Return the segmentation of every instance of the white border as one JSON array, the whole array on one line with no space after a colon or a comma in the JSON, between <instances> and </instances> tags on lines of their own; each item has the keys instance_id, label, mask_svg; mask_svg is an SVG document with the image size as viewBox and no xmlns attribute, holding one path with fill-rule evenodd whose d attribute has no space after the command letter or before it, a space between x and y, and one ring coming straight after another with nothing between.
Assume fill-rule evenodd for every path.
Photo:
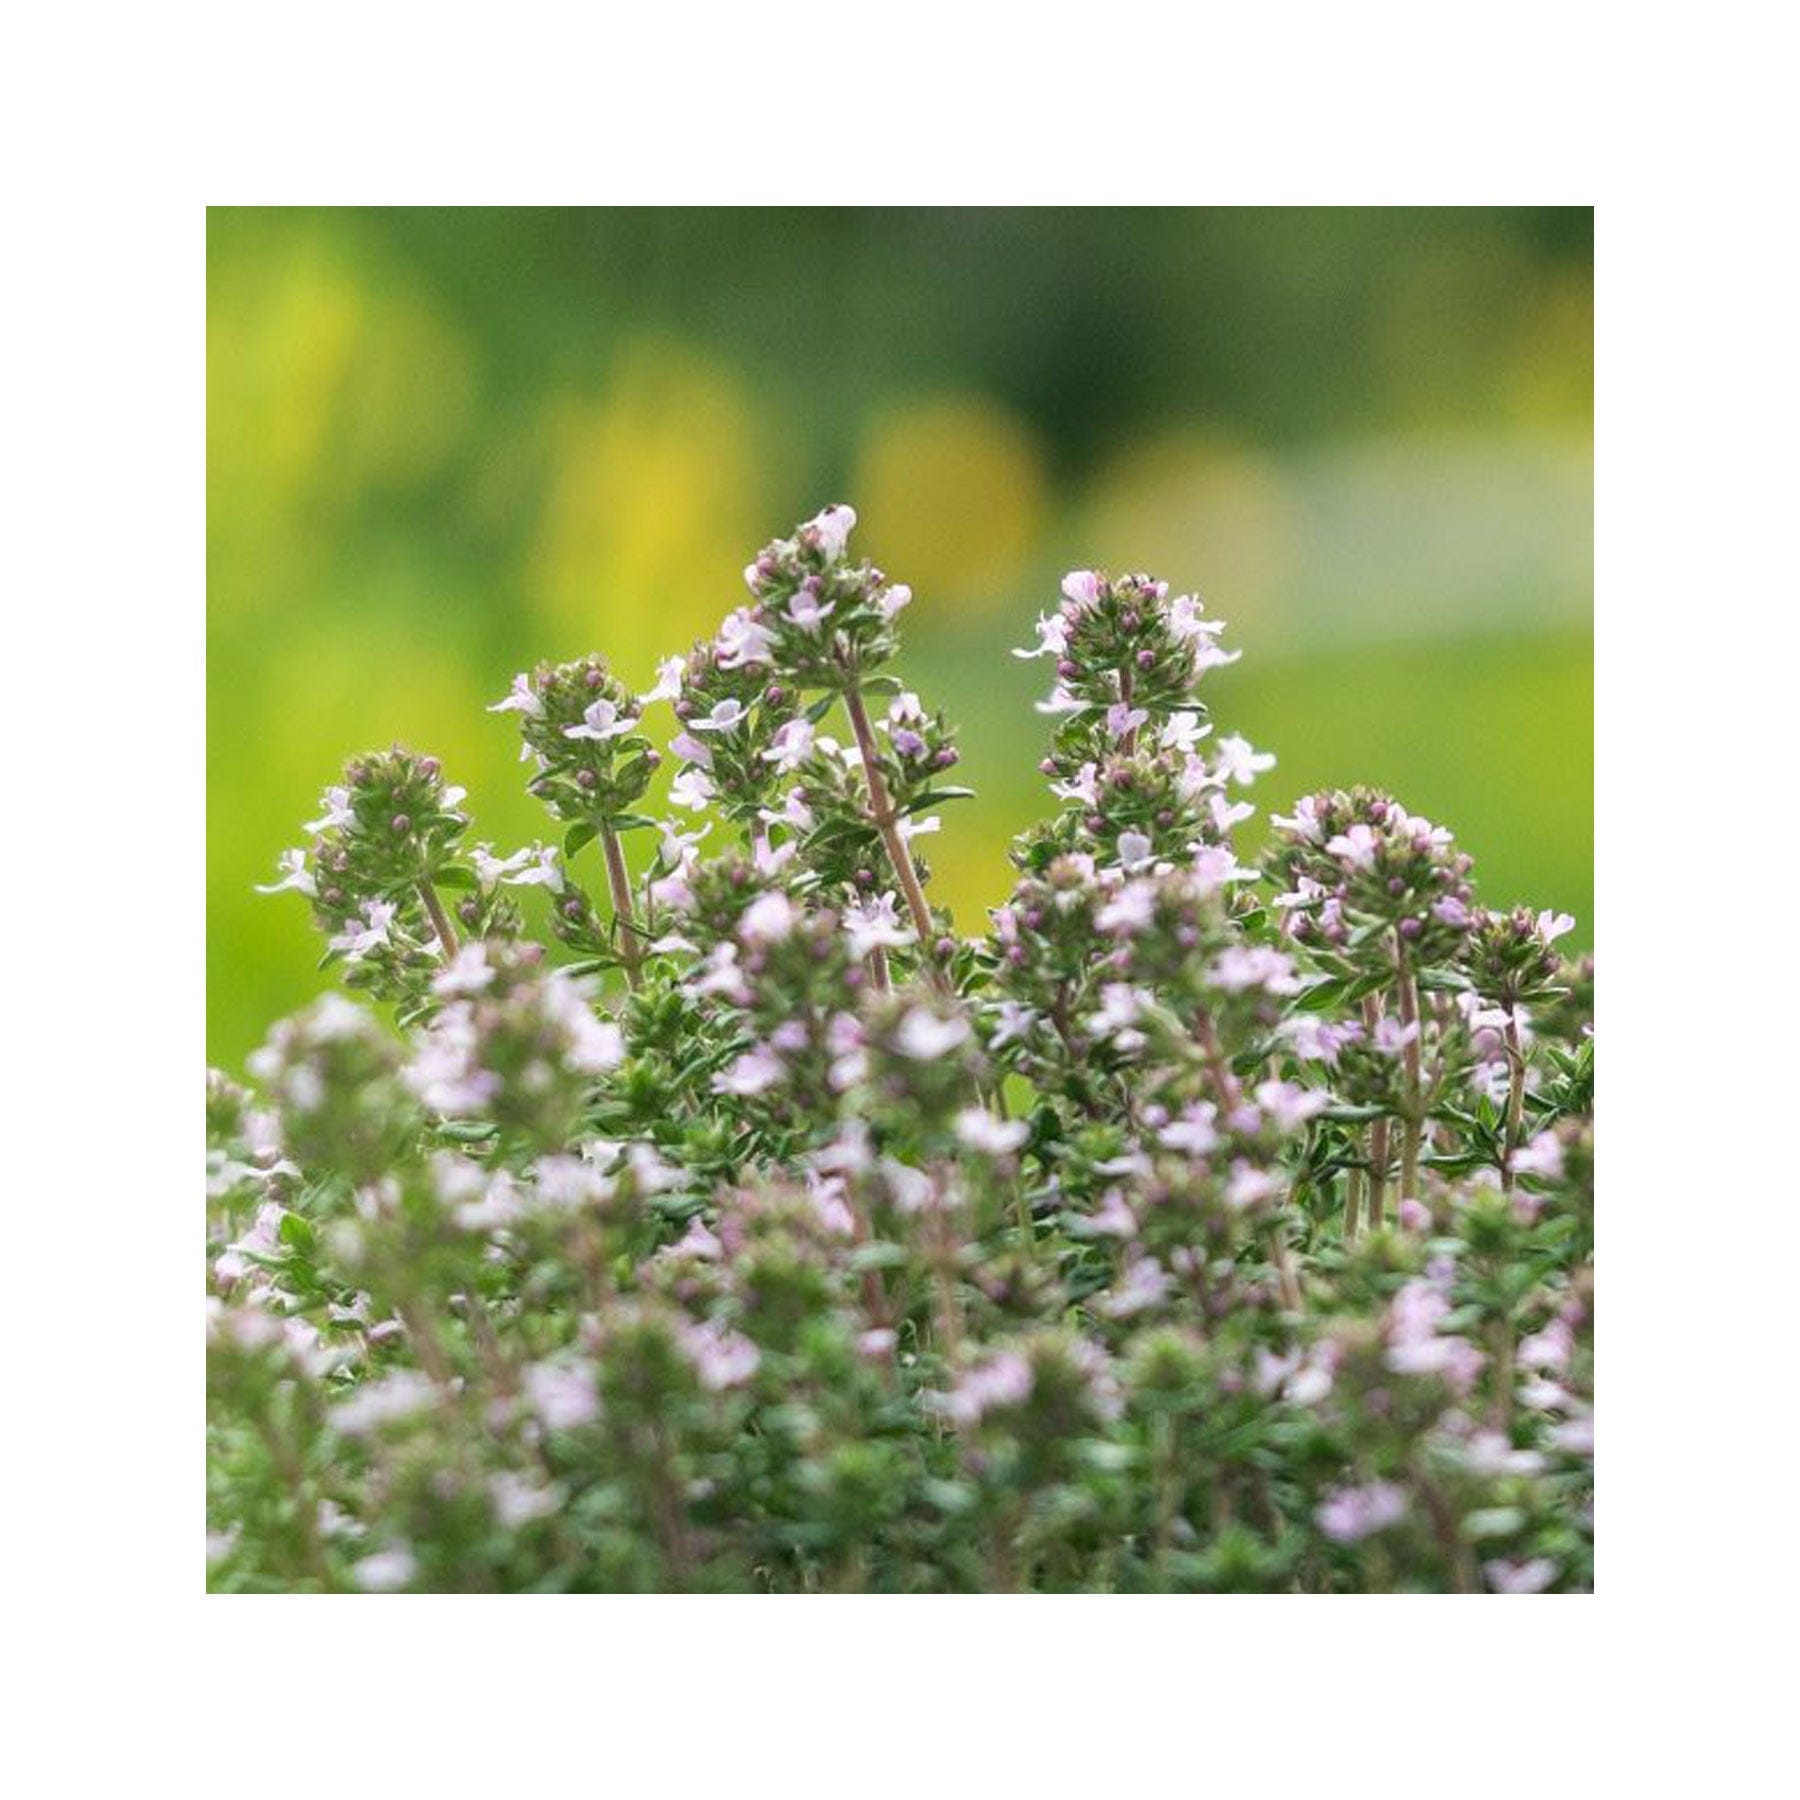
<instances>
[{"instance_id":1,"label":"white border","mask_svg":"<svg viewBox=\"0 0 1800 1800\"><path fill-rule=\"evenodd\" d=\"M10 233L9 438L14 448L7 756L12 1114L7 1252L14 1643L25 1652L21 1763L55 1756L57 1791L114 1791L163 1777L269 1795L354 1785L444 1795L533 1788L554 1770L596 1787L973 1792L1242 1784L1275 1795L1433 1787L1565 1793L1657 1775L1659 1788L1768 1791L1778 1653L1757 1626L1790 1561L1778 1538L1790 1360L1773 1336L1793 1267L1787 1117L1788 668L1755 601L1789 602L1793 381L1788 195L1771 186L1791 97L1760 7L1640 15L1564 2L1457 16L1435 6L1061 12L972 6L667 9L647 21L596 8L170 8L33 19L14 43L6 148L23 197ZM1452 1601L1279 1605L1271 1601L605 1602L415 1602L348 1616L341 1604L197 1599L199 1335L188 1276L202 973L202 202L394 201L435 202L1600 203L1600 747L1606 1397L1601 1596L1547 1612Z\"/></svg>"}]
</instances>

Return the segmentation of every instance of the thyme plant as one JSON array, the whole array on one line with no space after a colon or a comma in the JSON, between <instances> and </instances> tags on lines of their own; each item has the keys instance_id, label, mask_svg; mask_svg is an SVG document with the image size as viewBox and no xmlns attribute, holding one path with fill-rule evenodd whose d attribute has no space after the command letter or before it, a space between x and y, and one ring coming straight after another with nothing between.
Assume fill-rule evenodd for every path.
<instances>
[{"instance_id":1,"label":"thyme plant","mask_svg":"<svg viewBox=\"0 0 1800 1800\"><path fill-rule=\"evenodd\" d=\"M274 1029L240 1084L208 1074L209 1583L219 1590L1546 1591L1592 1584L1592 964L1559 954L1566 916L1484 907L1452 834L1371 788L1300 796L1251 864L1235 846L1272 757L1215 728L1201 694L1223 623L1149 575L1072 572L1028 651L1053 665L1043 769L1053 810L1013 845L1014 888L975 937L933 902L926 847L961 788L953 727L892 673L909 589L849 551L854 512L831 506L747 567L748 600L638 695L597 655L521 673L491 710L512 724L554 832L505 853L483 840L436 758L399 748L354 759L270 887L305 897L344 987ZM665 817L646 802L665 744L677 762Z\"/></svg>"}]
</instances>

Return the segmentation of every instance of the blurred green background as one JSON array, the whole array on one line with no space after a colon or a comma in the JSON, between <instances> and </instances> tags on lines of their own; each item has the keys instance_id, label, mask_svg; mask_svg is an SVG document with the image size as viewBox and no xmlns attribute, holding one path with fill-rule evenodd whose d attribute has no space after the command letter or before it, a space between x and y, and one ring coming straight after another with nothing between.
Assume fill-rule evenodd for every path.
<instances>
[{"instance_id":1,"label":"blurred green background","mask_svg":"<svg viewBox=\"0 0 1800 1800\"><path fill-rule=\"evenodd\" d=\"M859 509L858 548L916 589L900 673L959 722L973 801L951 808L930 850L936 887L971 931L1008 887L1007 841L1041 809L1044 665L1011 659L1069 566L1145 569L1204 595L1243 661L1206 678L1214 718L1281 759L1256 792L1266 809L1326 783L1377 782L1460 835L1488 901L1570 909L1592 943L1592 213L1586 209L972 210L212 210L208 230L208 1030L210 1059L237 1068L274 1018L326 985L305 903L255 894L349 753L397 740L433 750L468 788L477 834L508 848L551 832L522 789L512 719L485 713L518 667L599 647L637 684L742 600L741 568L758 547L833 499Z\"/></svg>"}]
</instances>

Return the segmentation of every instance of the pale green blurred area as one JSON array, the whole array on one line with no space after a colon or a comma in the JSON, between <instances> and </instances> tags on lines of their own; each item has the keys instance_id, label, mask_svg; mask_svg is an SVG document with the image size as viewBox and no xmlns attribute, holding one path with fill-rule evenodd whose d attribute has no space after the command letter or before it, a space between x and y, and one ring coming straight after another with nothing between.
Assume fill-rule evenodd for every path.
<instances>
[{"instance_id":1,"label":"pale green blurred area","mask_svg":"<svg viewBox=\"0 0 1800 1800\"><path fill-rule=\"evenodd\" d=\"M972 801L949 808L929 851L936 895L973 931L1009 886L1008 841L1049 803L1040 775L1048 665L1012 659L1069 566L1144 569L1204 595L1243 661L1206 678L1214 720L1280 757L1254 797L1277 811L1314 786L1370 781L1459 834L1486 900L1569 909L1592 944L1592 230L1587 210L715 211L649 210L213 211L209 226L208 1034L210 1058L236 1068L274 1019L328 984L304 901L255 895L349 754L396 740L434 751L469 790L476 835L507 849L553 832L524 790L511 718L484 710L531 661L601 649L637 684L742 600L741 567L762 543L834 499L859 509L856 547L915 588L900 674L958 721Z\"/></svg>"}]
</instances>

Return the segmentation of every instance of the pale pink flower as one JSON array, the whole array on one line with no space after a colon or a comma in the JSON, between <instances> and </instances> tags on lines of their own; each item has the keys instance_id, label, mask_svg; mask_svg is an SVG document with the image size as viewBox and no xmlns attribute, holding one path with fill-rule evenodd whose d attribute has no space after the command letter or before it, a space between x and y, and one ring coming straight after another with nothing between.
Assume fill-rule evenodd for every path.
<instances>
[{"instance_id":1,"label":"pale pink flower","mask_svg":"<svg viewBox=\"0 0 1800 1800\"><path fill-rule=\"evenodd\" d=\"M1039 641L1035 648L1015 648L1012 653L1016 657L1030 661L1048 654L1059 658L1064 654L1066 647L1067 622L1061 612L1041 616L1036 625Z\"/></svg>"},{"instance_id":2,"label":"pale pink flower","mask_svg":"<svg viewBox=\"0 0 1800 1800\"><path fill-rule=\"evenodd\" d=\"M768 747L761 752L761 759L775 764L781 772L792 772L803 763L812 750L815 734L814 726L802 716L785 722L774 734Z\"/></svg>"},{"instance_id":3,"label":"pale pink flower","mask_svg":"<svg viewBox=\"0 0 1800 1800\"><path fill-rule=\"evenodd\" d=\"M1372 868L1381 844L1380 836L1366 823L1358 822L1351 825L1348 831L1331 838L1326 846L1328 853L1354 868L1365 870Z\"/></svg>"},{"instance_id":4,"label":"pale pink flower","mask_svg":"<svg viewBox=\"0 0 1800 1800\"><path fill-rule=\"evenodd\" d=\"M522 672L514 675L508 695L499 702L489 706L487 710L494 713L516 711L528 717L537 718L543 716L544 706L540 697L533 691L528 674Z\"/></svg>"},{"instance_id":5,"label":"pale pink flower","mask_svg":"<svg viewBox=\"0 0 1800 1800\"><path fill-rule=\"evenodd\" d=\"M571 739L601 741L624 735L632 730L637 722L636 715L622 715L616 703L604 698L598 698L584 710L582 723L564 728L563 736Z\"/></svg>"},{"instance_id":6,"label":"pale pink flower","mask_svg":"<svg viewBox=\"0 0 1800 1800\"><path fill-rule=\"evenodd\" d=\"M760 1363L760 1350L750 1339L715 1322L683 1327L680 1334L683 1348L694 1366L703 1386L716 1391L741 1385L754 1374Z\"/></svg>"},{"instance_id":7,"label":"pale pink flower","mask_svg":"<svg viewBox=\"0 0 1800 1800\"><path fill-rule=\"evenodd\" d=\"M1199 1101L1188 1105L1178 1117L1164 1126L1158 1134L1158 1141L1165 1147L1192 1157L1203 1157L1219 1146L1220 1138L1216 1127L1217 1109L1213 1102Z\"/></svg>"},{"instance_id":8,"label":"pale pink flower","mask_svg":"<svg viewBox=\"0 0 1800 1800\"><path fill-rule=\"evenodd\" d=\"M954 1122L955 1134L961 1143L984 1154L999 1157L1010 1155L1023 1145L1030 1133L1029 1123L1019 1120L1002 1121L982 1107L969 1107L958 1113Z\"/></svg>"},{"instance_id":9,"label":"pale pink flower","mask_svg":"<svg viewBox=\"0 0 1800 1800\"><path fill-rule=\"evenodd\" d=\"M693 811L701 810L711 802L715 792L710 780L702 769L691 766L682 768L671 784L669 799L672 804Z\"/></svg>"},{"instance_id":10,"label":"pale pink flower","mask_svg":"<svg viewBox=\"0 0 1800 1800\"><path fill-rule=\"evenodd\" d=\"M1152 841L1146 834L1133 830L1126 830L1119 835L1117 847L1121 864L1128 870L1136 870L1152 859Z\"/></svg>"},{"instance_id":11,"label":"pale pink flower","mask_svg":"<svg viewBox=\"0 0 1800 1800\"><path fill-rule=\"evenodd\" d=\"M769 1047L756 1047L742 1054L726 1069L715 1075L712 1083L714 1091L741 1097L752 1097L765 1092L783 1079L786 1069L780 1057Z\"/></svg>"},{"instance_id":12,"label":"pale pink flower","mask_svg":"<svg viewBox=\"0 0 1800 1800\"><path fill-rule=\"evenodd\" d=\"M288 849L280 853L277 864L282 878L272 884L256 886L255 892L271 894L289 890L297 891L309 897L317 896L317 883L306 866L306 853L301 849Z\"/></svg>"},{"instance_id":13,"label":"pale pink flower","mask_svg":"<svg viewBox=\"0 0 1800 1800\"><path fill-rule=\"evenodd\" d=\"M960 1015L941 1019L926 1008L915 1007L904 1016L896 1033L895 1044L902 1055L917 1061L935 1061L968 1040L971 1028Z\"/></svg>"},{"instance_id":14,"label":"pale pink flower","mask_svg":"<svg viewBox=\"0 0 1800 1800\"><path fill-rule=\"evenodd\" d=\"M585 1362L558 1363L544 1362L528 1366L523 1373L523 1386L528 1405L546 1430L557 1431L575 1429L597 1418L600 1408L593 1367Z\"/></svg>"},{"instance_id":15,"label":"pale pink flower","mask_svg":"<svg viewBox=\"0 0 1800 1800\"><path fill-rule=\"evenodd\" d=\"M657 663L657 683L639 699L640 707L663 701L671 701L679 695L686 669L686 659L679 656L672 656Z\"/></svg>"},{"instance_id":16,"label":"pale pink flower","mask_svg":"<svg viewBox=\"0 0 1800 1800\"><path fill-rule=\"evenodd\" d=\"M1227 779L1240 785L1250 785L1257 775L1275 767L1276 759L1272 753L1258 753L1242 736L1234 734L1221 739L1217 746L1219 770Z\"/></svg>"},{"instance_id":17,"label":"pale pink flower","mask_svg":"<svg viewBox=\"0 0 1800 1800\"><path fill-rule=\"evenodd\" d=\"M748 609L737 609L722 621L717 640L716 661L721 669L732 669L770 662L773 640L766 627L753 620Z\"/></svg>"},{"instance_id":18,"label":"pale pink flower","mask_svg":"<svg viewBox=\"0 0 1800 1800\"><path fill-rule=\"evenodd\" d=\"M1321 1532L1336 1543L1353 1543L1396 1524L1405 1516L1407 1505L1404 1491L1390 1482L1377 1481L1358 1487L1340 1488L1329 1494L1316 1510L1315 1521Z\"/></svg>"},{"instance_id":19,"label":"pale pink flower","mask_svg":"<svg viewBox=\"0 0 1800 1800\"><path fill-rule=\"evenodd\" d=\"M801 534L811 537L828 563L835 563L843 556L849 537L857 522L857 513L847 504L835 503L828 506L799 529Z\"/></svg>"},{"instance_id":20,"label":"pale pink flower","mask_svg":"<svg viewBox=\"0 0 1800 1800\"><path fill-rule=\"evenodd\" d=\"M916 942L916 934L899 921L896 896L890 892L858 905L847 907L842 916L842 924L850 939L853 955L864 958L877 948L898 948Z\"/></svg>"},{"instance_id":21,"label":"pale pink flower","mask_svg":"<svg viewBox=\"0 0 1800 1800\"><path fill-rule=\"evenodd\" d=\"M417 1558L411 1550L403 1546L395 1546L375 1553L355 1563L351 1571L352 1579L358 1587L368 1592L393 1592L407 1587L417 1575Z\"/></svg>"},{"instance_id":22,"label":"pale pink flower","mask_svg":"<svg viewBox=\"0 0 1800 1800\"><path fill-rule=\"evenodd\" d=\"M1124 702L1118 702L1109 707L1106 716L1106 724L1108 732L1115 742L1122 740L1148 721L1148 714L1145 709L1128 707Z\"/></svg>"},{"instance_id":23,"label":"pale pink flower","mask_svg":"<svg viewBox=\"0 0 1800 1800\"><path fill-rule=\"evenodd\" d=\"M1498 1594L1535 1594L1543 1592L1556 1578L1558 1566L1549 1559L1540 1557L1527 1560L1491 1560L1483 1564L1483 1572L1491 1588Z\"/></svg>"},{"instance_id":24,"label":"pale pink flower","mask_svg":"<svg viewBox=\"0 0 1800 1800\"><path fill-rule=\"evenodd\" d=\"M738 937L746 944L765 944L783 941L792 934L801 916L789 896L778 889L760 896L747 907L739 922Z\"/></svg>"},{"instance_id":25,"label":"pale pink flower","mask_svg":"<svg viewBox=\"0 0 1800 1800\"><path fill-rule=\"evenodd\" d=\"M1199 742L1211 733L1213 727L1201 719L1198 713L1191 711L1178 711L1170 716L1157 736L1161 747L1191 754Z\"/></svg>"}]
</instances>

